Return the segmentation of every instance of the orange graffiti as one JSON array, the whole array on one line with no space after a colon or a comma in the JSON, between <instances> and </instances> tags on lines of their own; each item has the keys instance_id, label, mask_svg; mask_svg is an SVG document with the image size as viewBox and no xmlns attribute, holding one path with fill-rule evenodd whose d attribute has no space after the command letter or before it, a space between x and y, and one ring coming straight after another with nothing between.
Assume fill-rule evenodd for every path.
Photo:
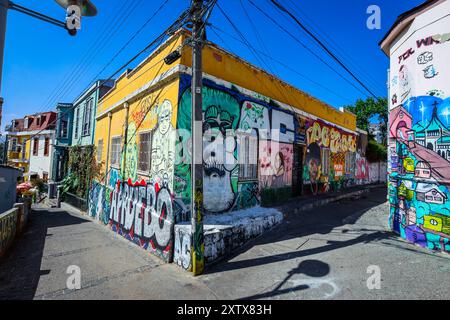
<instances>
[{"instance_id":1,"label":"orange graffiti","mask_svg":"<svg viewBox=\"0 0 450 320\"><path fill-rule=\"evenodd\" d=\"M308 144L315 143L322 147L326 148L330 148L332 153L347 152L356 152L356 144L357 146L356 135L346 134L339 130L339 129L322 124L316 121L307 131L307 138Z\"/></svg>"}]
</instances>

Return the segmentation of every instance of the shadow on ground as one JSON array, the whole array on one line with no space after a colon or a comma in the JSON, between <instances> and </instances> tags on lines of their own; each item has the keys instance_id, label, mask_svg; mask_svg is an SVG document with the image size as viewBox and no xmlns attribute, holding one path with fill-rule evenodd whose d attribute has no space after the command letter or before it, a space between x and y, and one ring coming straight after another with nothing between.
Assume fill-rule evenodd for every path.
<instances>
[{"instance_id":1,"label":"shadow on ground","mask_svg":"<svg viewBox=\"0 0 450 320\"><path fill-rule=\"evenodd\" d=\"M51 212L44 209L35 209L32 213L25 233L18 239L5 257L0 260L0 300L30 300L34 298L36 292L40 277L50 273L50 270L41 270L41 263L43 255L46 238L53 235L48 234L48 229L58 227L85 223L89 221L75 217L64 211L56 211Z\"/></svg>"},{"instance_id":2,"label":"shadow on ground","mask_svg":"<svg viewBox=\"0 0 450 320\"><path fill-rule=\"evenodd\" d=\"M256 246L299 238L306 238L311 235L318 234L324 235L329 234L338 227L355 224L361 216L371 209L386 202L386 187L381 187L372 189L369 195L359 200L349 199L329 204L323 207L296 214L295 211L295 204L291 203L279 209L285 214L285 219L282 224L273 230L250 242L232 254L227 260L211 266L207 269L205 274L210 274L258 266L305 257L363 243L368 243L385 239L394 239L398 238L392 232L384 231L360 229L361 235L353 239L341 241L328 241L326 245L311 249L301 250L302 244L296 251L268 256L264 256L245 260L235 260L236 257ZM339 231L343 234L347 233L349 230L343 229ZM297 268L291 272L296 272Z\"/></svg>"}]
</instances>

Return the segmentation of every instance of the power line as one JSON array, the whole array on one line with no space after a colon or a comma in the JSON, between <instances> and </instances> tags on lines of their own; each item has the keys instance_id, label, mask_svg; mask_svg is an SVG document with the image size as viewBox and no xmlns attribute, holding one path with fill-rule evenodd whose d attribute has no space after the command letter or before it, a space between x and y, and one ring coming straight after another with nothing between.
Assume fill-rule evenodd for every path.
<instances>
[{"instance_id":1,"label":"power line","mask_svg":"<svg viewBox=\"0 0 450 320\"><path fill-rule=\"evenodd\" d=\"M319 39L303 24L288 10L277 1L275 0L270 0L278 9L284 12L289 15L293 19L294 19L297 24L311 37L345 70L368 92L378 101L378 98L360 79L350 70L348 68L334 53L329 50L327 46ZM251 2L253 0L248 0Z\"/></svg>"},{"instance_id":2,"label":"power line","mask_svg":"<svg viewBox=\"0 0 450 320\"><path fill-rule=\"evenodd\" d=\"M266 64L265 63L258 53L236 26L231 19L220 6L221 5L217 5L219 9L221 12L225 17L242 40L244 44L245 44L255 57L258 60L264 64ZM280 90L279 83L275 81L274 83L276 89L285 100L285 101L293 113L295 113L295 111L293 107L289 104L290 99L286 96L282 87ZM270 91L270 87L269 89L265 82L262 82L263 86L265 86L268 91ZM273 78L274 77L276 77L271 70ZM244 10L245 12L245 7Z\"/></svg>"},{"instance_id":3,"label":"power line","mask_svg":"<svg viewBox=\"0 0 450 320\"><path fill-rule=\"evenodd\" d=\"M67 86L69 82L83 67L86 63L88 58L93 55L93 54L98 47L104 40L107 37L109 25L114 22L115 17L121 12L127 12L131 6L131 2L123 2L123 5L116 10L111 18L107 22L104 27L99 34L99 35L85 53L83 57L79 59L78 63L74 66L59 83L46 99L41 107L41 111L45 110L47 106L52 104L55 98L58 98L60 92Z\"/></svg>"},{"instance_id":4,"label":"power line","mask_svg":"<svg viewBox=\"0 0 450 320\"><path fill-rule=\"evenodd\" d=\"M90 82L91 83L95 82L100 75L111 65L114 61L128 46L145 28L153 19L167 4L170 0L165 0L160 6L145 22L132 36L116 53L110 60L98 73Z\"/></svg>"},{"instance_id":5,"label":"power line","mask_svg":"<svg viewBox=\"0 0 450 320\"><path fill-rule=\"evenodd\" d=\"M260 51L258 52L274 62L287 69L308 81L318 86L334 95L339 98L348 102L353 103L352 101L327 87L303 74L297 70L291 67L279 60L270 55ZM216 31L216 30L241 43L245 44L244 42L225 31L221 29L214 25L209 25L211 29L220 40L226 45L225 41ZM232 51L229 46L228 46L230 51Z\"/></svg>"},{"instance_id":6,"label":"power line","mask_svg":"<svg viewBox=\"0 0 450 320\"><path fill-rule=\"evenodd\" d=\"M248 0L252 6L253 6L271 21L287 34L295 41L299 44L306 50L329 68L341 78L362 94L366 96L368 95L364 92L357 86L348 79L346 78L332 66L306 45L290 32L264 11L251 0Z\"/></svg>"},{"instance_id":7,"label":"power line","mask_svg":"<svg viewBox=\"0 0 450 320\"><path fill-rule=\"evenodd\" d=\"M67 85L60 92L55 102L63 98L73 87L77 82L77 80L81 79L86 73L89 69L89 67L95 59L99 53L103 50L112 38L121 28L135 10L141 3L144 0L140 0L132 4L131 8L128 13L123 16L121 20L118 21L114 28L110 29L110 32L106 36L103 41L99 43L96 50L92 55L87 57L84 67L83 65L79 71L80 72L74 72L71 79Z\"/></svg>"},{"instance_id":8,"label":"power line","mask_svg":"<svg viewBox=\"0 0 450 320\"><path fill-rule=\"evenodd\" d=\"M172 24L155 39L137 54L129 60L123 65L119 68L107 79L101 82L100 86L109 81L122 70L134 61L142 54L148 50L152 47L157 43L163 40L166 35L170 34L176 30L184 23L185 23L186 19L189 15L189 11L185 10L176 21ZM25 140L25 142L31 140L35 137L41 133L46 130L44 128L33 135L29 138ZM59 115L64 115L73 110L75 106L70 107ZM53 121L48 125L53 125L58 121L58 117Z\"/></svg>"},{"instance_id":9,"label":"power line","mask_svg":"<svg viewBox=\"0 0 450 320\"><path fill-rule=\"evenodd\" d=\"M330 36L302 10L296 2L292 0L286 0L291 3L294 8L292 8L294 12L304 17L303 21L304 20L308 20L311 24L304 22L304 24L314 31L323 36L330 47L332 47L344 57L340 58L346 57L351 65L352 65L360 72L359 76L365 79L382 92L385 92L386 89L374 78L369 73L365 73L364 70L358 62L349 54Z\"/></svg>"}]
</instances>

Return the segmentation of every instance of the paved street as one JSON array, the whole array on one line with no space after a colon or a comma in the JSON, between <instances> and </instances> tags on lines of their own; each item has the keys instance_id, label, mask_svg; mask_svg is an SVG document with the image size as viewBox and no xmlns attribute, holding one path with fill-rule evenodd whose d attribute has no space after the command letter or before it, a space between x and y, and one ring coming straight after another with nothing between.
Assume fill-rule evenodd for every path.
<instances>
[{"instance_id":1,"label":"paved street","mask_svg":"<svg viewBox=\"0 0 450 320\"><path fill-rule=\"evenodd\" d=\"M440 253L433 253L406 243L387 231L387 209L385 188L376 188L366 198L358 200L345 200L311 211L298 214L287 212L285 221L281 226L248 244L227 261L218 264L209 269L205 275L195 278L173 264L166 264L96 223L76 214L53 209L40 208L36 209L27 232L16 244L9 257L0 262L0 299L220 299L438 299L450 299L450 257ZM67 268L72 265L80 266L82 274L82 289L74 291L66 289ZM367 268L372 265L380 266L382 281L380 290L368 290L366 283L368 277Z\"/></svg>"}]
</instances>

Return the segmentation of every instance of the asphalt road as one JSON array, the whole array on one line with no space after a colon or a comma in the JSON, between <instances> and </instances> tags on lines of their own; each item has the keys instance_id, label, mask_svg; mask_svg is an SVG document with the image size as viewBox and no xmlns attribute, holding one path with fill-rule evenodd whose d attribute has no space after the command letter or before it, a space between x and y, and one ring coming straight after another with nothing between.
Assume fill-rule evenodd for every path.
<instances>
[{"instance_id":1,"label":"asphalt road","mask_svg":"<svg viewBox=\"0 0 450 320\"><path fill-rule=\"evenodd\" d=\"M209 268L205 274L196 278L173 264L166 264L98 224L76 213L40 207L35 209L28 230L16 244L8 257L0 261L0 299L243 299L450 299L450 256L440 253L434 253L404 242L387 230L387 209L385 188L373 189L366 198L355 200L346 200L296 215L292 209L286 209L284 223L274 230L251 242L229 259ZM67 288L68 271L69 266L78 266L81 272L81 290L71 290ZM367 280L372 274L368 270L380 270L380 289L368 289Z\"/></svg>"}]
</instances>

